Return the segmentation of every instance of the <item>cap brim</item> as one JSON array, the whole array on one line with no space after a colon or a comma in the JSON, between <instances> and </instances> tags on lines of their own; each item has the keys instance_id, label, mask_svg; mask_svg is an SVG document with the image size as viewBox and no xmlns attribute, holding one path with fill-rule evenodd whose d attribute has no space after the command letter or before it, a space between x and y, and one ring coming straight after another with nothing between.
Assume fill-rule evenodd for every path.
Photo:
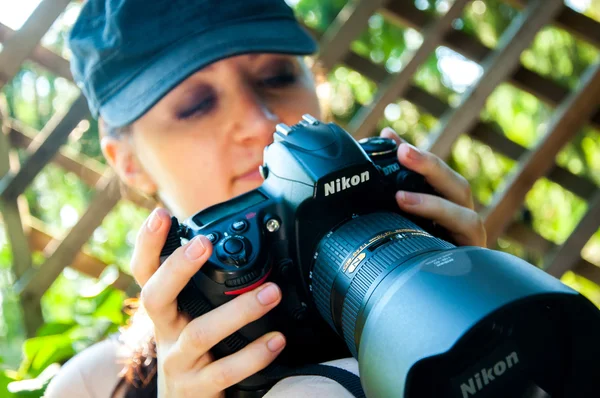
<instances>
[{"instance_id":1,"label":"cap brim","mask_svg":"<svg viewBox=\"0 0 600 398\"><path fill-rule=\"evenodd\" d=\"M307 55L315 53L318 49L315 40L295 20L277 19L278 20L252 21L215 30L207 34L183 39L164 50L150 59L148 65L105 103L100 108L100 115L107 124L116 127L128 125L140 117L171 90L196 71L214 62L236 55L254 53L280 53L294 55Z\"/></svg>"}]
</instances>

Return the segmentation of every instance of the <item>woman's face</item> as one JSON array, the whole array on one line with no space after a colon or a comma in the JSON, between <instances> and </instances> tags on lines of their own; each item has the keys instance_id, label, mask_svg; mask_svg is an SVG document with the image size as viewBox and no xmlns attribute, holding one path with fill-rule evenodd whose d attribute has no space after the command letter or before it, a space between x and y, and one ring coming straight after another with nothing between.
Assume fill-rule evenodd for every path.
<instances>
[{"instance_id":1,"label":"woman's face","mask_svg":"<svg viewBox=\"0 0 600 398\"><path fill-rule=\"evenodd\" d=\"M277 123L296 124L306 112L320 118L320 108L312 74L299 57L270 54L258 54L233 57L215 63L197 72L174 89L150 110L133 124L130 139L113 140L103 146L109 159L127 183L150 194L158 193L165 203L178 218L187 218L202 209L258 187L263 182L257 168L262 162L264 147L272 142L272 136Z\"/></svg>"}]
</instances>

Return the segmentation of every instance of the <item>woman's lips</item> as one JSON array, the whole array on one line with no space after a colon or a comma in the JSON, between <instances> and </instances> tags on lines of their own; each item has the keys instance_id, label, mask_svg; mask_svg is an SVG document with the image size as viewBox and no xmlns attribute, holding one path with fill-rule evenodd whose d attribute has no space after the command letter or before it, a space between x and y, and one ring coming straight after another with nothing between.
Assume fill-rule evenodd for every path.
<instances>
[{"instance_id":1,"label":"woman's lips","mask_svg":"<svg viewBox=\"0 0 600 398\"><path fill-rule=\"evenodd\" d=\"M262 177L257 166L257 167L246 173L238 177L238 181L253 181L258 180L262 181Z\"/></svg>"}]
</instances>

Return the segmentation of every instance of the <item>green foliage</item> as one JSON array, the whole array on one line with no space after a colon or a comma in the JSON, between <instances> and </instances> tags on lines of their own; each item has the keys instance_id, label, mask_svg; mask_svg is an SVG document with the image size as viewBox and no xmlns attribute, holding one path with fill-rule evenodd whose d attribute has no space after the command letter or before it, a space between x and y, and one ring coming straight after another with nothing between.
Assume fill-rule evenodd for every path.
<instances>
[{"instance_id":1,"label":"green foliage","mask_svg":"<svg viewBox=\"0 0 600 398\"><path fill-rule=\"evenodd\" d=\"M121 310L126 294L109 287L116 269L127 272L137 230L149 212L123 201L105 219L86 244L85 250L111 266L98 281L67 268L42 298L42 306L45 323L33 338L25 339L20 303L12 287L15 281L10 269L13 258L3 230L0 236L0 391L10 391L6 397L39 397L61 364L88 346L114 332L128 320ZM16 77L0 93L7 100L10 116L39 131L51 118L67 109L78 93L74 85L27 61ZM68 232L87 208L94 191L75 175L49 164L27 189L25 195L32 216L44 222L50 235L61 236ZM535 40L521 56L521 61L526 68L554 81L567 91L575 88L587 66L598 61L599 50L558 27L546 27L536 35ZM553 115L554 107L508 82L496 88L482 109L481 118L516 143L530 149L542 138ZM546 179L541 179L534 186L522 204L533 214L532 228L543 237L557 244L564 242L588 209L585 201ZM477 200L486 206L501 189L518 164L465 134L457 140L448 163L469 181ZM422 36L416 30L395 25L378 12L369 19L368 25L351 44L351 51L393 73L399 72L422 42ZM459 104L465 91L478 81L482 71L480 66L449 48L441 46L420 66L412 83L452 107ZM362 107L369 104L378 90L377 84L346 66L338 65L328 73L328 102L336 120L344 124L350 121ZM510 24L521 11L501 0L476 1L469 3L461 17L454 22L455 28L477 39L493 50ZM600 185L600 132L587 126L555 157L559 165ZM439 120L405 99L399 99L388 105L378 128L391 126L406 140L418 146L423 145ZM323 34L342 9L351 2L347 0L288 0L306 24ZM94 160L94 166L100 170L107 165L100 149L97 124L93 119L81 122L62 150L71 154L81 154ZM80 7L80 2L73 2L44 38L41 43L56 53L68 58L69 50L64 46L66 34ZM600 286L572 273L563 276L563 282L581 292L600 307ZM542 254L525 249L518 243L500 238L497 248L525 259L536 265L541 264ZM435 18L447 10L448 0L414 0L415 6L430 18ZM600 264L600 230L581 252L588 261ZM591 0L585 14L600 21L600 0ZM36 253L36 265L43 259L42 253ZM28 155L21 150L21 160Z\"/></svg>"},{"instance_id":2,"label":"green foliage","mask_svg":"<svg viewBox=\"0 0 600 398\"><path fill-rule=\"evenodd\" d=\"M39 397L43 392L58 369L52 365L63 363L79 352L100 340L118 331L119 327L125 324L127 317L122 310L125 293L110 287L106 280L101 279L90 286L86 286L80 293L69 296L69 303L52 303L52 307L69 307L67 311L60 316L50 313L45 317L47 321L37 332L36 336L28 339L22 345L22 359L16 371L9 367L0 368L0 384L6 386L8 391L15 392L8 397ZM46 296L44 304L48 305L47 299L52 300L52 293L50 297Z\"/></svg>"}]
</instances>

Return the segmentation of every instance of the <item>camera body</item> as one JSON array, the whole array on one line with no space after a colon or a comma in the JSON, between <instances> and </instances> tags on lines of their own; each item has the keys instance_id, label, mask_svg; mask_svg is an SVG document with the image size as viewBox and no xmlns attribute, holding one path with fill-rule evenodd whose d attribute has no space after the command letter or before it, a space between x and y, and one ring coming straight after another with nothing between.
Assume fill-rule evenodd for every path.
<instances>
[{"instance_id":1,"label":"camera body","mask_svg":"<svg viewBox=\"0 0 600 398\"><path fill-rule=\"evenodd\" d=\"M281 331L287 338L287 346L270 366L236 385L234 393L239 397L260 396L273 384L280 369L290 369L353 355L359 362L360 380L367 397L537 397L571 397L598 395L600 312L589 300L540 269L513 255L479 247L455 247L445 230L430 221L401 212L394 195L401 190L437 195L422 176L399 165L395 140L374 138L358 141L334 123L324 123L306 114L297 125L277 125L273 143L265 148L261 187L206 209L179 223L174 217L161 257L161 262L184 242L202 233L213 242L213 254L178 295L179 308L194 319L269 280L281 286L282 302L267 314L224 339L211 350L217 358L230 355L269 331Z\"/></svg>"},{"instance_id":2,"label":"camera body","mask_svg":"<svg viewBox=\"0 0 600 398\"><path fill-rule=\"evenodd\" d=\"M400 165L397 158L397 143L391 139L376 137L357 141L347 132L335 124L322 122L305 114L300 122L292 126L279 124L274 134L274 142L265 148L264 163L259 169L265 181L260 187L199 212L179 225L174 218L169 237L161 255L163 259L181 245L180 238L190 239L199 234L207 236L214 246L213 254L180 294L178 303L182 311L196 317L269 280L275 282L282 290L282 301L274 310L221 342L214 350L218 357L228 355L269 331L276 330L283 332L289 343L278 361L293 365L337 358L349 354L338 331L334 332L319 313L312 298L312 271L319 241L337 226L349 220L374 211L400 212L395 196L398 189L436 194L422 176ZM431 221L406 215L411 218L423 228L439 235L445 233ZM348 265L347 275L350 279L356 267Z\"/></svg>"}]
</instances>

